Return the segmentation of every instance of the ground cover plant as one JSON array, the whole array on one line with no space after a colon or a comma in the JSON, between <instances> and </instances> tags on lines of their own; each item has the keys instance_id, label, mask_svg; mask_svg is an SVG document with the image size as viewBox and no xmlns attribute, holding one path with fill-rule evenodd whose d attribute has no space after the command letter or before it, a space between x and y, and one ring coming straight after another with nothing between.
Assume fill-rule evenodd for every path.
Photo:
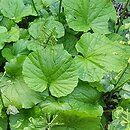
<instances>
[{"instance_id":1,"label":"ground cover plant","mask_svg":"<svg viewBox=\"0 0 130 130\"><path fill-rule=\"evenodd\" d=\"M130 130L130 47L130 0L117 0L113 1L109 0L0 0L0 130Z\"/></svg>"}]
</instances>

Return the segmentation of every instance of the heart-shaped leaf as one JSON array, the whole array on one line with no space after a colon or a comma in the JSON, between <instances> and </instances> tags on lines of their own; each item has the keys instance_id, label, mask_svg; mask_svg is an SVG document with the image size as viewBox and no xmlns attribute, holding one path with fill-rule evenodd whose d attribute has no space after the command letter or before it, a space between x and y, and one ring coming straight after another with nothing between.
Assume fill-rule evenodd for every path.
<instances>
[{"instance_id":1,"label":"heart-shaped leaf","mask_svg":"<svg viewBox=\"0 0 130 130\"><path fill-rule=\"evenodd\" d=\"M66 51L64 49L62 45L58 45L54 46L49 46L46 48L42 50L39 50L30 54L25 61L23 67L23 73L25 81L29 86L31 88L35 90L36 91L43 92L48 86L52 95L58 97L65 96L73 91L76 86L78 82L77 70L76 72L76 70L74 61L70 54Z\"/></svg>"},{"instance_id":2,"label":"heart-shaped leaf","mask_svg":"<svg viewBox=\"0 0 130 130\"><path fill-rule=\"evenodd\" d=\"M66 18L68 23L70 27L71 28L77 31L82 31L86 32L90 29L91 29L95 32L100 32L101 34L110 32L108 30L108 21L110 18L116 21L116 12L113 6L111 1L109 0L76 0L63 0L63 4L65 9Z\"/></svg>"},{"instance_id":3,"label":"heart-shaped leaf","mask_svg":"<svg viewBox=\"0 0 130 130\"><path fill-rule=\"evenodd\" d=\"M124 67L126 63L124 61L124 57L121 56L125 55L125 51L123 50L122 46L117 43L112 42L106 37L105 36L94 33L95 34L85 33L87 34L83 34L79 41L77 42L76 47L77 51L83 56L79 55L78 57L77 55L75 59L79 69L79 78L84 81L95 82L95 81L99 81L107 74L112 71L116 72L120 72Z\"/></svg>"}]
</instances>

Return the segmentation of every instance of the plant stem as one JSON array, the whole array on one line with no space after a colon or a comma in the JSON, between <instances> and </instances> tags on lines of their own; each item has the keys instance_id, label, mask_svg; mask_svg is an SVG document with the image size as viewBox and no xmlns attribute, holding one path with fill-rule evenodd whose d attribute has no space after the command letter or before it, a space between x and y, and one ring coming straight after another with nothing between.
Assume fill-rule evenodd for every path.
<instances>
[{"instance_id":1,"label":"plant stem","mask_svg":"<svg viewBox=\"0 0 130 130\"><path fill-rule=\"evenodd\" d=\"M124 74L128 68L129 67L129 63L127 63L127 65L122 72L117 82L116 82L114 91L115 91L120 87L116 85L118 85L118 84L122 78Z\"/></svg>"},{"instance_id":2,"label":"plant stem","mask_svg":"<svg viewBox=\"0 0 130 130\"><path fill-rule=\"evenodd\" d=\"M47 46L50 40L53 35L53 31L52 31L45 44L45 48Z\"/></svg>"},{"instance_id":3,"label":"plant stem","mask_svg":"<svg viewBox=\"0 0 130 130\"><path fill-rule=\"evenodd\" d=\"M36 10L37 15L39 15L38 10L37 10L35 5L34 0L32 0L32 2L35 12Z\"/></svg>"},{"instance_id":4,"label":"plant stem","mask_svg":"<svg viewBox=\"0 0 130 130\"><path fill-rule=\"evenodd\" d=\"M6 113L6 109L3 101L1 89L0 90L0 98L3 108L4 111L7 117L7 129L10 130L9 115Z\"/></svg>"},{"instance_id":5,"label":"plant stem","mask_svg":"<svg viewBox=\"0 0 130 130\"><path fill-rule=\"evenodd\" d=\"M58 17L60 23L60 21L61 10L62 4L62 0L60 0L59 7L59 12Z\"/></svg>"},{"instance_id":6,"label":"plant stem","mask_svg":"<svg viewBox=\"0 0 130 130\"><path fill-rule=\"evenodd\" d=\"M119 87L118 84L122 78L124 74L128 68L130 63L127 63L127 65L122 72L118 80L114 86L115 86L115 89L112 91L111 92L109 97L111 100L112 95L119 89L123 86L120 85Z\"/></svg>"},{"instance_id":7,"label":"plant stem","mask_svg":"<svg viewBox=\"0 0 130 130\"><path fill-rule=\"evenodd\" d=\"M2 93L0 89L0 99L4 110L5 112L5 107L2 97Z\"/></svg>"},{"instance_id":8,"label":"plant stem","mask_svg":"<svg viewBox=\"0 0 130 130\"><path fill-rule=\"evenodd\" d=\"M130 0L127 0L122 13L121 16L121 18L116 31L117 34L122 24L125 13L125 12L127 8L127 6Z\"/></svg>"}]
</instances>

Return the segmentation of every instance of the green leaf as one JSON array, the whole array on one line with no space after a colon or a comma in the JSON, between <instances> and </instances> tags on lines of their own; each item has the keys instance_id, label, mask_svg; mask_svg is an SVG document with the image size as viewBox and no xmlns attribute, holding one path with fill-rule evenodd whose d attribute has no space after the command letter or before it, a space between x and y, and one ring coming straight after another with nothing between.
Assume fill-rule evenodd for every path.
<instances>
[{"instance_id":1,"label":"green leaf","mask_svg":"<svg viewBox=\"0 0 130 130\"><path fill-rule=\"evenodd\" d=\"M64 29L63 25L59 22L55 20L54 19L53 17L49 17L45 19L39 19L34 22L30 24L29 33L29 34L35 38L35 39L39 39L39 41L46 43L47 41L52 39L52 37L55 41L55 38L59 38L63 36L64 36Z\"/></svg>"},{"instance_id":2,"label":"green leaf","mask_svg":"<svg viewBox=\"0 0 130 130\"><path fill-rule=\"evenodd\" d=\"M63 43L65 50L66 50L71 54L75 56L76 54L77 56L77 51L75 47L76 44L78 40L74 35L67 33L69 34L67 34L62 38L58 41L61 43Z\"/></svg>"},{"instance_id":3,"label":"green leaf","mask_svg":"<svg viewBox=\"0 0 130 130\"><path fill-rule=\"evenodd\" d=\"M45 115L49 114L53 115L57 115L56 119L54 119L52 130L65 130L63 129L67 130L67 128L71 130L81 130L81 129L85 130L89 129L96 130L100 130L100 118L103 112L103 110L100 104L101 103L100 98L101 94L95 89L88 85L87 83L80 81L78 85L73 92L69 95L56 100L53 98L48 97L40 106L40 107L45 114Z\"/></svg>"},{"instance_id":4,"label":"green leaf","mask_svg":"<svg viewBox=\"0 0 130 130\"><path fill-rule=\"evenodd\" d=\"M22 69L23 63L26 57L27 56L19 56L19 57L12 59L8 62L6 62L5 67L4 66L6 74L10 77L14 77L12 78L19 76L23 75L22 74Z\"/></svg>"},{"instance_id":5,"label":"green leaf","mask_svg":"<svg viewBox=\"0 0 130 130\"><path fill-rule=\"evenodd\" d=\"M124 109L128 109L130 112L130 99L121 99L119 103L119 106L123 107Z\"/></svg>"},{"instance_id":6,"label":"green leaf","mask_svg":"<svg viewBox=\"0 0 130 130\"><path fill-rule=\"evenodd\" d=\"M14 45L10 48L7 48L7 47L2 50L2 56L8 61L9 61L14 58L16 58L20 56L24 56L23 55L25 56L29 54L29 52L27 48L28 44L28 41L22 40L23 39L19 40L13 44Z\"/></svg>"},{"instance_id":7,"label":"green leaf","mask_svg":"<svg viewBox=\"0 0 130 130\"><path fill-rule=\"evenodd\" d=\"M49 6L50 8L50 10L53 16L58 16L59 14L59 5L60 7L59 3L60 5L60 0L55 0L55 2L54 2ZM61 15L60 17L62 17ZM62 10L61 9L61 11L62 11ZM60 22L61 22L61 21L60 20Z\"/></svg>"},{"instance_id":8,"label":"green leaf","mask_svg":"<svg viewBox=\"0 0 130 130\"><path fill-rule=\"evenodd\" d=\"M6 41L7 37L7 31L6 27L2 26L0 26L0 49L2 49L3 48L5 44L3 43Z\"/></svg>"},{"instance_id":9,"label":"green leaf","mask_svg":"<svg viewBox=\"0 0 130 130\"><path fill-rule=\"evenodd\" d=\"M19 38L20 39L25 39L23 40L28 39L29 39L30 36L28 30L26 29L20 28L19 31L20 34L18 35L20 35Z\"/></svg>"},{"instance_id":10,"label":"green leaf","mask_svg":"<svg viewBox=\"0 0 130 130\"><path fill-rule=\"evenodd\" d=\"M2 22L1 20L0 25L6 27L9 31L11 28L12 27L16 26L16 23L12 20L6 17L3 17Z\"/></svg>"},{"instance_id":11,"label":"green leaf","mask_svg":"<svg viewBox=\"0 0 130 130\"><path fill-rule=\"evenodd\" d=\"M38 130L50 128L50 130L90 130L88 129L95 130L101 130L100 124L100 119L103 111L101 106L100 105L100 93L95 89L90 86L86 83L80 81L74 92L66 97L58 98L57 100L54 98L49 96L49 97L45 99L42 103L32 109L28 110L20 110L20 113L16 114L15 116L11 115L10 118L10 125L12 130L23 129L34 130Z\"/></svg>"},{"instance_id":12,"label":"green leaf","mask_svg":"<svg viewBox=\"0 0 130 130\"><path fill-rule=\"evenodd\" d=\"M126 85L125 83L119 93L122 98L125 99L130 99L130 84L126 83Z\"/></svg>"},{"instance_id":13,"label":"green leaf","mask_svg":"<svg viewBox=\"0 0 130 130\"><path fill-rule=\"evenodd\" d=\"M27 58L24 63L23 68L23 72L24 78L29 87L35 90L36 91L43 92L48 86L52 95L58 97L65 96L73 91L76 86L78 82L78 78L76 70L74 61L72 58L70 54L69 54L64 50L62 45L57 45L55 46L50 46L44 49L45 50L41 50L34 52L32 52Z\"/></svg>"},{"instance_id":14,"label":"green leaf","mask_svg":"<svg viewBox=\"0 0 130 130\"><path fill-rule=\"evenodd\" d=\"M123 68L125 65L124 57L123 56L125 53L121 45L120 45L115 42L110 41L109 39L102 35L86 33L84 34L83 34L78 42L77 41L76 48L77 50L81 55L76 56L75 60L79 69L79 77L81 80L86 81L92 82L99 81L107 74L112 71L116 72L120 72Z\"/></svg>"},{"instance_id":15,"label":"green leaf","mask_svg":"<svg viewBox=\"0 0 130 130\"><path fill-rule=\"evenodd\" d=\"M42 42L41 42L38 40L37 40L32 39L28 41L28 47L27 45L28 50L33 51L41 50L43 48L44 50L45 47Z\"/></svg>"},{"instance_id":16,"label":"green leaf","mask_svg":"<svg viewBox=\"0 0 130 130\"><path fill-rule=\"evenodd\" d=\"M34 14L37 13L37 15L39 15L45 17L43 13L43 10L46 11L42 8L44 8L43 5L42 0L23 0L24 4L27 5L32 5Z\"/></svg>"},{"instance_id":17,"label":"green leaf","mask_svg":"<svg viewBox=\"0 0 130 130\"><path fill-rule=\"evenodd\" d=\"M116 33L109 33L111 34L106 34L106 35L110 40L114 42L115 41L121 42L121 41L125 39L120 35Z\"/></svg>"},{"instance_id":18,"label":"green leaf","mask_svg":"<svg viewBox=\"0 0 130 130\"><path fill-rule=\"evenodd\" d=\"M57 3L59 1L57 0L42 0L44 6L48 6L47 7L53 4L53 3Z\"/></svg>"},{"instance_id":19,"label":"green leaf","mask_svg":"<svg viewBox=\"0 0 130 130\"><path fill-rule=\"evenodd\" d=\"M91 130L89 129L94 130L102 130L100 124L101 124L100 122L100 118L95 118L87 117L89 118L82 117L78 117L76 113L74 112L69 112L67 113L63 113L58 115L58 119L53 123L54 125L51 130ZM57 125L54 124L56 123Z\"/></svg>"},{"instance_id":20,"label":"green leaf","mask_svg":"<svg viewBox=\"0 0 130 130\"><path fill-rule=\"evenodd\" d=\"M113 119L112 123L108 126L108 130L129 130L130 128L129 121L130 123L130 114L127 109L125 112L125 109L124 111L122 107L118 107L117 109L113 111Z\"/></svg>"},{"instance_id":21,"label":"green leaf","mask_svg":"<svg viewBox=\"0 0 130 130\"><path fill-rule=\"evenodd\" d=\"M2 51L2 56L8 61L9 61L14 58L14 55L12 53L10 48L4 48Z\"/></svg>"},{"instance_id":22,"label":"green leaf","mask_svg":"<svg viewBox=\"0 0 130 130\"><path fill-rule=\"evenodd\" d=\"M113 6L111 1L109 0L76 0L78 1L72 0L63 0L63 4L65 9L66 19L69 25L69 27L76 31L82 31L86 32L91 29L95 32L98 32L102 34L107 33L109 33L108 28L108 21L111 17L111 19L116 21L116 12Z\"/></svg>"},{"instance_id":23,"label":"green leaf","mask_svg":"<svg viewBox=\"0 0 130 130\"><path fill-rule=\"evenodd\" d=\"M121 86L128 82L130 79L130 65L129 63L128 67L121 78L118 84L117 85L117 86ZM129 54L128 50L127 52L126 50L127 54ZM119 74L119 76L120 76L120 75Z\"/></svg>"},{"instance_id":24,"label":"green leaf","mask_svg":"<svg viewBox=\"0 0 130 130\"><path fill-rule=\"evenodd\" d=\"M5 106L8 107L9 105L16 106L18 108L30 108L41 101L41 98L39 93L37 93L29 88L25 83L22 78L18 78L13 80L13 79L7 77L3 77L1 82L0 87L1 85L3 86L1 90L2 91L2 95L3 101Z\"/></svg>"},{"instance_id":25,"label":"green leaf","mask_svg":"<svg viewBox=\"0 0 130 130\"><path fill-rule=\"evenodd\" d=\"M0 116L0 130L7 130L7 118L5 113L3 112L2 111L2 116Z\"/></svg>"},{"instance_id":26,"label":"green leaf","mask_svg":"<svg viewBox=\"0 0 130 130\"><path fill-rule=\"evenodd\" d=\"M46 119L44 119L40 109L38 107L34 107L36 108L28 109L24 110L26 109L19 110L21 111L17 114L15 115L10 115L10 124L11 130L27 130L25 129L30 130L45 130L46 127L45 127L47 123Z\"/></svg>"},{"instance_id":27,"label":"green leaf","mask_svg":"<svg viewBox=\"0 0 130 130\"><path fill-rule=\"evenodd\" d=\"M62 111L66 112L66 115L68 111L73 112L75 112L78 116L83 117L92 117L94 118L99 117L101 116L103 111L101 105L100 105L102 101L101 100L101 94L94 88L88 85L86 82L80 81L78 84L78 85L72 93L65 97L60 98L56 100L52 98L48 97L48 99L46 99L41 105L41 109L42 107L43 112L50 113L54 114L55 113L58 111Z\"/></svg>"},{"instance_id":28,"label":"green leaf","mask_svg":"<svg viewBox=\"0 0 130 130\"><path fill-rule=\"evenodd\" d=\"M19 38L19 29L16 25L16 27L11 27L10 31L8 31L8 40L7 38L6 42L14 42L18 40Z\"/></svg>"},{"instance_id":29,"label":"green leaf","mask_svg":"<svg viewBox=\"0 0 130 130\"><path fill-rule=\"evenodd\" d=\"M31 15L36 15L34 14L33 14L32 10L32 6L31 5L27 5L25 6L23 2L23 0L10 0L12 1L8 0L1 0L0 2L0 6L1 12L4 16L9 18L13 20L18 23L19 22L21 21L23 17Z\"/></svg>"},{"instance_id":30,"label":"green leaf","mask_svg":"<svg viewBox=\"0 0 130 130\"><path fill-rule=\"evenodd\" d=\"M117 81L115 80L116 74L114 72L110 72L112 73L106 75L98 82L94 82L90 83L93 87L98 88L96 89L100 92L106 92L104 93L109 92L114 89L114 83L115 85Z\"/></svg>"},{"instance_id":31,"label":"green leaf","mask_svg":"<svg viewBox=\"0 0 130 130\"><path fill-rule=\"evenodd\" d=\"M22 39L20 40L19 40L13 44L13 51L12 51L15 56L28 55L29 53L28 48L27 50L28 41Z\"/></svg>"},{"instance_id":32,"label":"green leaf","mask_svg":"<svg viewBox=\"0 0 130 130\"><path fill-rule=\"evenodd\" d=\"M6 28L7 27L1 26L0 27L0 48L1 50L4 46L6 41L7 42L13 42L18 40L19 38L19 32L18 27L11 27L11 30L8 31Z\"/></svg>"}]
</instances>

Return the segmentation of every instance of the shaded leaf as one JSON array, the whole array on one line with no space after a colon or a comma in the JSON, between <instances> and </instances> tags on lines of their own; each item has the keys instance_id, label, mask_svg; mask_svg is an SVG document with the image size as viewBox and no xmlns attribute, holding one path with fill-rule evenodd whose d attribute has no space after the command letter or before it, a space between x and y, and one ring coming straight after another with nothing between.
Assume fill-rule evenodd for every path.
<instances>
[{"instance_id":1,"label":"shaded leaf","mask_svg":"<svg viewBox=\"0 0 130 130\"><path fill-rule=\"evenodd\" d=\"M8 62L6 62L5 67L4 66L6 74L10 77L14 77L13 78L18 76L22 76L22 69L23 63L26 57L27 56L19 56L19 57L12 59Z\"/></svg>"},{"instance_id":2,"label":"shaded leaf","mask_svg":"<svg viewBox=\"0 0 130 130\"><path fill-rule=\"evenodd\" d=\"M76 44L78 40L74 35L70 34L66 34L66 35L58 41L61 43L63 43L63 45L66 51L67 50L70 54L74 55L77 55L77 51L75 47Z\"/></svg>"},{"instance_id":3,"label":"shaded leaf","mask_svg":"<svg viewBox=\"0 0 130 130\"><path fill-rule=\"evenodd\" d=\"M130 114L127 109L125 112L125 109L124 111L122 107L117 107L119 108L115 108L117 109L113 111L113 119L112 123L108 126L108 130L129 130L130 128L129 122L130 120Z\"/></svg>"},{"instance_id":4,"label":"shaded leaf","mask_svg":"<svg viewBox=\"0 0 130 130\"><path fill-rule=\"evenodd\" d=\"M24 40L20 39L22 40L19 40L13 44L14 45L10 48L4 48L2 51L2 56L8 61L9 61L14 58L21 56L25 55L23 56L25 56L29 54L29 52L27 48L28 44L28 42Z\"/></svg>"}]
</instances>

